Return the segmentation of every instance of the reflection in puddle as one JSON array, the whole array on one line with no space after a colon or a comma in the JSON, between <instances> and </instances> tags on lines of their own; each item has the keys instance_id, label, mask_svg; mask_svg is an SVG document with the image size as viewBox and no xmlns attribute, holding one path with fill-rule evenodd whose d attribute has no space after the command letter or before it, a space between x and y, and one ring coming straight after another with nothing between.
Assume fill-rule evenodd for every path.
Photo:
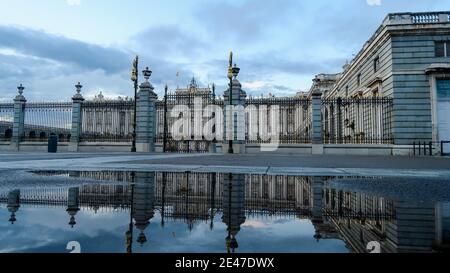
<instances>
[{"instance_id":1,"label":"reflection in puddle","mask_svg":"<svg viewBox=\"0 0 450 273\"><path fill-rule=\"evenodd\" d=\"M66 244L70 241L79 241L84 252L236 252L247 253L288 252L367 252L367 245L372 241L380 242L382 253L395 252L421 252L444 251L450 243L450 202L426 198L419 200L406 193L384 197L372 187L360 187L365 182L379 179L346 179L353 183L341 183L333 178L206 173L60 172L42 172L34 176L42 179L53 178L46 187L29 186L27 181L14 184L13 188L0 187L0 252L66 252ZM65 181L71 186L63 187L58 179ZM74 180L80 182L74 186Z\"/></svg>"}]
</instances>

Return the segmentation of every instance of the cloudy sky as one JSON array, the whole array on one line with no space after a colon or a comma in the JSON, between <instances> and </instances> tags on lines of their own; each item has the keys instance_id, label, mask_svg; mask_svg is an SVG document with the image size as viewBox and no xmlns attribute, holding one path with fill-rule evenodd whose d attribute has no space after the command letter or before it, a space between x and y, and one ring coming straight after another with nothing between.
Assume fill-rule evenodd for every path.
<instances>
[{"instance_id":1,"label":"cloudy sky","mask_svg":"<svg viewBox=\"0 0 450 273\"><path fill-rule=\"evenodd\" d=\"M204 86L215 82L220 92L225 89L229 50L233 50L236 62L241 68L240 79L248 93L255 95L272 93L285 95L308 89L315 74L339 72L346 60L351 60L389 12L448 10L448 0L232 0L167 0L163 1L135 0L122 1L116 0L0 0L0 100L10 100L16 92L16 86L22 82L26 87L25 94L29 100L67 100L74 92L74 84L80 80L84 86L84 95L92 95L100 91L111 96L131 96L133 92L129 72L133 56L137 54L141 57L141 69L148 65L153 71L152 81L160 95L166 82L171 89L187 85L193 75Z\"/></svg>"}]
</instances>

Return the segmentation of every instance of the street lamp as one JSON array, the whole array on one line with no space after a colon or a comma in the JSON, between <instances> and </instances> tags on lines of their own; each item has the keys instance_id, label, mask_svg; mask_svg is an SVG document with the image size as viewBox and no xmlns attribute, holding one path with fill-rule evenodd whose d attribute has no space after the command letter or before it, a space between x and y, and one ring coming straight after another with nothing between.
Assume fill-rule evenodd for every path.
<instances>
[{"instance_id":1,"label":"street lamp","mask_svg":"<svg viewBox=\"0 0 450 273\"><path fill-rule=\"evenodd\" d=\"M134 109L133 126L132 143L132 147L131 152L136 152L136 136L137 116L137 100L138 80L138 66L139 58L140 57L136 56L133 62L133 65L131 75L131 79L134 83Z\"/></svg>"}]
</instances>

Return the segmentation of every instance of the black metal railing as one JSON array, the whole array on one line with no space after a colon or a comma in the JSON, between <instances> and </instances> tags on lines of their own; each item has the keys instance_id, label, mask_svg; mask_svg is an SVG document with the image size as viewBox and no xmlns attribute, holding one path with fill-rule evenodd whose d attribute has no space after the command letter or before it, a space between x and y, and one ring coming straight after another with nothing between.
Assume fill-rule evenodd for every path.
<instances>
[{"instance_id":1,"label":"black metal railing","mask_svg":"<svg viewBox=\"0 0 450 273\"><path fill-rule=\"evenodd\" d=\"M131 142L133 137L134 102L131 100L118 100L116 101L98 101L100 102L90 101L84 102L81 109L82 119L80 138L79 142Z\"/></svg>"},{"instance_id":2,"label":"black metal railing","mask_svg":"<svg viewBox=\"0 0 450 273\"><path fill-rule=\"evenodd\" d=\"M291 97L283 98L274 98L249 98L246 102L246 139L247 143L268 143L276 141L281 144L296 144L311 143L311 101L307 99Z\"/></svg>"},{"instance_id":3,"label":"black metal railing","mask_svg":"<svg viewBox=\"0 0 450 273\"><path fill-rule=\"evenodd\" d=\"M435 155L446 156L450 155L450 149L446 149L446 144L450 144L450 141L430 142L416 141L418 142L413 142L413 156L433 156Z\"/></svg>"},{"instance_id":4,"label":"black metal railing","mask_svg":"<svg viewBox=\"0 0 450 273\"><path fill-rule=\"evenodd\" d=\"M211 143L210 141L200 140L181 140L179 141L171 139L167 141L167 152L178 153L208 153Z\"/></svg>"},{"instance_id":5,"label":"black metal railing","mask_svg":"<svg viewBox=\"0 0 450 273\"><path fill-rule=\"evenodd\" d=\"M322 100L322 122L324 143L329 144L393 144L392 116L393 110L393 98L366 98L344 99L338 98L336 99L326 99Z\"/></svg>"},{"instance_id":6,"label":"black metal railing","mask_svg":"<svg viewBox=\"0 0 450 273\"><path fill-rule=\"evenodd\" d=\"M223 101L216 98L213 94L207 93L169 93L163 100L156 103L156 143L161 143L167 152L191 153L200 152L209 152L209 145L215 140L211 140L211 135L216 134L216 127L213 125L210 137L205 134L204 127L208 121L215 117L214 109L206 108L209 106L223 106ZM183 118L187 121L182 126L175 128L175 122Z\"/></svg>"},{"instance_id":7,"label":"black metal railing","mask_svg":"<svg viewBox=\"0 0 450 273\"><path fill-rule=\"evenodd\" d=\"M71 136L70 135L72 123L72 102L45 102L41 103L28 103L25 105L24 120L24 129L21 141L46 142L51 135L55 135L58 136L60 142L68 142Z\"/></svg>"},{"instance_id":8,"label":"black metal railing","mask_svg":"<svg viewBox=\"0 0 450 273\"><path fill-rule=\"evenodd\" d=\"M14 110L14 104L12 103L0 103L0 141L10 141L12 137L13 133Z\"/></svg>"}]
</instances>

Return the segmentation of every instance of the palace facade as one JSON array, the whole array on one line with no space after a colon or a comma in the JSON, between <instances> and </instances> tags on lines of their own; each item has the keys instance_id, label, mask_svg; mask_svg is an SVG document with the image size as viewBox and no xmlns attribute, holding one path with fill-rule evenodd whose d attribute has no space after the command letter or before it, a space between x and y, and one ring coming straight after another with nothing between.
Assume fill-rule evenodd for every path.
<instances>
[{"instance_id":1,"label":"palace facade","mask_svg":"<svg viewBox=\"0 0 450 273\"><path fill-rule=\"evenodd\" d=\"M320 74L314 79L314 83L310 91L310 95L314 92L321 92L324 99L339 98L362 98L385 97L393 98L393 118L392 122L394 145L411 145L415 142L432 142L450 141L450 12L413 13L403 13L389 14L375 33L364 45L362 49L351 62L345 65L342 73L336 74Z\"/></svg>"}]
</instances>

